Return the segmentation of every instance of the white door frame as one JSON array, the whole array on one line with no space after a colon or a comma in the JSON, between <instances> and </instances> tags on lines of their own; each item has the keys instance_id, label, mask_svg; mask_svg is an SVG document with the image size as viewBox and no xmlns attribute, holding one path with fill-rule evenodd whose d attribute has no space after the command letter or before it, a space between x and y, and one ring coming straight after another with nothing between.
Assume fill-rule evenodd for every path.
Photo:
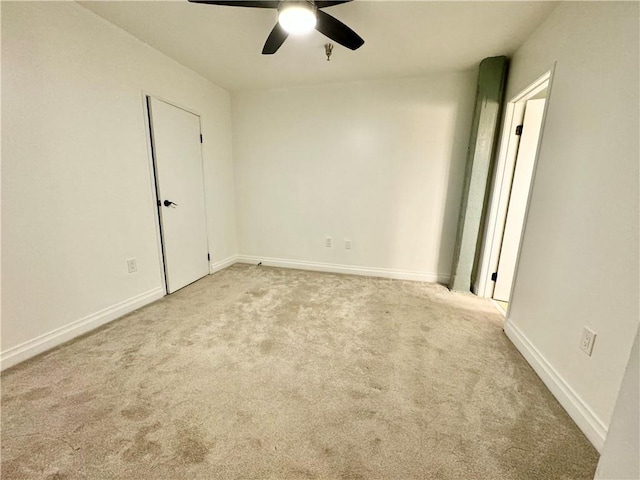
<instances>
[{"instance_id":1,"label":"white door frame","mask_svg":"<svg viewBox=\"0 0 640 480\"><path fill-rule=\"evenodd\" d=\"M555 64L552 68L511 99L506 106L499 150L488 211L487 222L479 266L478 281L474 292L481 297L492 298L495 284L491 279L491 275L497 271L509 200L519 142L519 138L515 134L515 128L523 121L525 102L547 88L547 100L550 95ZM538 142L524 220L524 226L519 246L514 277L514 285L516 280L521 248L525 230L531 196L533 182L536 170L540 147L542 141L549 102L545 103L540 136ZM509 298L509 310L511 305L511 298Z\"/></svg>"},{"instance_id":2,"label":"white door frame","mask_svg":"<svg viewBox=\"0 0 640 480\"><path fill-rule=\"evenodd\" d=\"M150 177L149 177L151 189L152 205L156 234L158 258L160 273L160 279L165 297L168 293L165 270L165 266L162 242L161 223L159 212L157 205L158 198L157 184L153 154L151 131L150 114L148 106L147 98L151 97L198 116L200 120L200 130L202 133L202 117L197 111L183 106L157 95L141 90L146 143L147 143L148 163ZM203 193L205 198L205 224L207 235L207 243L209 250L208 225L208 221L206 205L206 187ZM204 157L201 143L201 154L203 173L203 178L206 186L206 178L204 175ZM211 268L209 264L209 272L211 272Z\"/></svg>"}]
</instances>

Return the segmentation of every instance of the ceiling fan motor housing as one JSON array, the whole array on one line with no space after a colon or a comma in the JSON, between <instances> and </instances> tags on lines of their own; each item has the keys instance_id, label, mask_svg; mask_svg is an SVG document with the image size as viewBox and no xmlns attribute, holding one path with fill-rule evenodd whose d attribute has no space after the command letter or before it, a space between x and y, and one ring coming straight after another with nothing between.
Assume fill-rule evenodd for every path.
<instances>
[{"instance_id":1,"label":"ceiling fan motor housing","mask_svg":"<svg viewBox=\"0 0 640 480\"><path fill-rule=\"evenodd\" d=\"M286 9L294 6L298 6L304 8L308 8L315 12L316 8L315 3L310 0L280 0L278 7L278 11L280 12L284 9Z\"/></svg>"}]
</instances>

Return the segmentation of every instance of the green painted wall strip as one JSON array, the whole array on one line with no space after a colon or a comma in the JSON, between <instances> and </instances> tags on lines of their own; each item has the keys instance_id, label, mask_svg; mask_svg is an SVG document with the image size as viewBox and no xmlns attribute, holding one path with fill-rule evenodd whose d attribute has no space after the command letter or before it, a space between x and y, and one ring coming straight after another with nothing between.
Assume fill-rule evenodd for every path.
<instances>
[{"instance_id":1,"label":"green painted wall strip","mask_svg":"<svg viewBox=\"0 0 640 480\"><path fill-rule=\"evenodd\" d=\"M474 114L469 144L462 201L453 261L450 285L451 290L471 291L471 279L485 207L485 202L489 179L493 167L508 68L508 59L504 56L485 58L480 64Z\"/></svg>"}]
</instances>

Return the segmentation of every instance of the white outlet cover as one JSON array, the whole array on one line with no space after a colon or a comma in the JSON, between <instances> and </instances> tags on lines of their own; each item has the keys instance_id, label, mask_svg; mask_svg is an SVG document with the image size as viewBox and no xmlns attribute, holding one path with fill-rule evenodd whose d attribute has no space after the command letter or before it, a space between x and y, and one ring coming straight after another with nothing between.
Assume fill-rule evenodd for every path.
<instances>
[{"instance_id":1,"label":"white outlet cover","mask_svg":"<svg viewBox=\"0 0 640 480\"><path fill-rule=\"evenodd\" d=\"M592 354L593 348L597 334L588 328L584 326L580 342L580 347L589 357Z\"/></svg>"},{"instance_id":2,"label":"white outlet cover","mask_svg":"<svg viewBox=\"0 0 640 480\"><path fill-rule=\"evenodd\" d=\"M137 263L135 258L131 258L126 260L127 265L128 273L133 273L137 272Z\"/></svg>"}]
</instances>

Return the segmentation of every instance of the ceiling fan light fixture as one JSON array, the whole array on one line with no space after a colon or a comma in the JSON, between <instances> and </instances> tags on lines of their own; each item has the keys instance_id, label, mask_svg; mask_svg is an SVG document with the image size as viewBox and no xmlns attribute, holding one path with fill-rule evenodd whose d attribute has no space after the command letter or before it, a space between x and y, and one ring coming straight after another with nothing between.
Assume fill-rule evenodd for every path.
<instances>
[{"instance_id":1,"label":"ceiling fan light fixture","mask_svg":"<svg viewBox=\"0 0 640 480\"><path fill-rule=\"evenodd\" d=\"M314 29L317 21L315 11L311 5L299 4L288 6L280 11L278 18L279 23L285 31L292 35L300 35L308 33Z\"/></svg>"}]
</instances>

